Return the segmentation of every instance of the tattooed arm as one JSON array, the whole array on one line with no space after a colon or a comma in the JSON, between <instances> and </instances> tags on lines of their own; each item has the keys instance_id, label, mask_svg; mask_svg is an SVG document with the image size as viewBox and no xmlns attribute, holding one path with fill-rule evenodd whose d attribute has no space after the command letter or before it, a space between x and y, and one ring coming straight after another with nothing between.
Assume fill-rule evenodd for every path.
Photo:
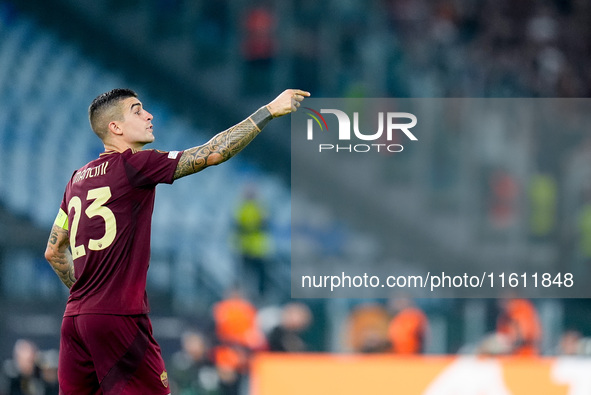
<instances>
[{"instance_id":1,"label":"tattooed arm","mask_svg":"<svg viewBox=\"0 0 591 395\"><path fill-rule=\"evenodd\" d=\"M61 280L68 288L71 288L75 281L74 268L72 257L69 248L69 235L68 231L54 224L50 235L45 253L45 257Z\"/></svg>"},{"instance_id":2,"label":"tattooed arm","mask_svg":"<svg viewBox=\"0 0 591 395\"><path fill-rule=\"evenodd\" d=\"M174 179L198 172L209 166L216 165L226 161L238 153L256 137L271 119L296 111L304 97L309 97L310 93L301 90L289 89L282 93L268 105L262 107L249 117L236 125L218 134L205 144L185 150L181 156L174 175Z\"/></svg>"}]
</instances>

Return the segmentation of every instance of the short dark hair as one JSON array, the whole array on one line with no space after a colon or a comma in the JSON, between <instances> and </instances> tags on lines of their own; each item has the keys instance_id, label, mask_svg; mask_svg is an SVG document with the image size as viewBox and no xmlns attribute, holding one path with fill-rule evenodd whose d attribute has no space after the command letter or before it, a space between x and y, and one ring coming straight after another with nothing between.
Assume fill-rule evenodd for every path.
<instances>
[{"instance_id":1,"label":"short dark hair","mask_svg":"<svg viewBox=\"0 0 591 395\"><path fill-rule=\"evenodd\" d=\"M117 88L97 96L92 102L88 109L90 125L93 131L102 139L106 136L109 122L113 120L122 120L123 116L123 112L117 106L121 100L131 97L137 97L137 93L130 89Z\"/></svg>"}]
</instances>

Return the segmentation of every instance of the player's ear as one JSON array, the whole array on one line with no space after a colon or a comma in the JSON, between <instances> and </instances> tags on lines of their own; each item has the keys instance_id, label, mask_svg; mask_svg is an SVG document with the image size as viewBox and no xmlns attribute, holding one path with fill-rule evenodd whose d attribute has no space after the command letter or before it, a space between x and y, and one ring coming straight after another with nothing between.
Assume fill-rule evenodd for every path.
<instances>
[{"instance_id":1,"label":"player's ear","mask_svg":"<svg viewBox=\"0 0 591 395\"><path fill-rule=\"evenodd\" d=\"M122 135L123 132L118 122L116 121L111 121L108 125L108 132L116 135Z\"/></svg>"}]
</instances>

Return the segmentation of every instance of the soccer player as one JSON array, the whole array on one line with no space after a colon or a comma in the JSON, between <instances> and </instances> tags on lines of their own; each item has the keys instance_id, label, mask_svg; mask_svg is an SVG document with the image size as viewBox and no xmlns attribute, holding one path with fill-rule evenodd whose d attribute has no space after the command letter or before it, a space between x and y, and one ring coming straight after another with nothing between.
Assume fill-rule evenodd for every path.
<instances>
[{"instance_id":1,"label":"soccer player","mask_svg":"<svg viewBox=\"0 0 591 395\"><path fill-rule=\"evenodd\" d=\"M62 202L48 241L45 256L61 280L70 290L61 329L59 368L59 383L62 394L127 394L160 395L169 394L168 379L160 349L153 337L145 288L149 259L151 223L156 184L167 183L226 161L243 149L272 119L296 111L302 100L311 94L300 90L287 90L240 123L216 135L207 143L179 152L165 152L141 149L154 140L151 114L145 110L136 93L127 89L114 89L97 97L89 107L89 118L92 129L104 143L105 152L75 172L66 187Z\"/></svg>"}]
</instances>

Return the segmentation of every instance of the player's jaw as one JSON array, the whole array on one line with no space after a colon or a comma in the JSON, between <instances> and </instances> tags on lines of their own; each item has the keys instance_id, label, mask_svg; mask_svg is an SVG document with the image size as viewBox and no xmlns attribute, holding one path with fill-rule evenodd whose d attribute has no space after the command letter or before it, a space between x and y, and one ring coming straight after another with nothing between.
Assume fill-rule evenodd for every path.
<instances>
[{"instance_id":1,"label":"player's jaw","mask_svg":"<svg viewBox=\"0 0 591 395\"><path fill-rule=\"evenodd\" d=\"M150 122L150 124L129 125L123 132L125 139L130 147L136 149L141 149L143 146L152 142L156 139L153 134L153 127Z\"/></svg>"}]
</instances>

